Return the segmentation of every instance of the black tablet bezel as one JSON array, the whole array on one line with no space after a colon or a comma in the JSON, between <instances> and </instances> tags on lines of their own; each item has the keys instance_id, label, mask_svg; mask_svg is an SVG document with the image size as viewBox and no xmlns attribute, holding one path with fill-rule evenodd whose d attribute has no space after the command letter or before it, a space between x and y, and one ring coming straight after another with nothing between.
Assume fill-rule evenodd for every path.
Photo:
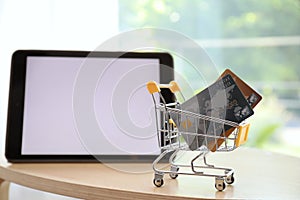
<instances>
[{"instance_id":1,"label":"black tablet bezel","mask_svg":"<svg viewBox=\"0 0 300 200\"><path fill-rule=\"evenodd\" d=\"M173 69L173 58L169 53L153 52L112 52L68 51L46 50L18 50L12 54L9 94L7 121L5 156L9 162L99 162L93 155L22 155L21 152L24 108L25 87L26 73L26 61L28 56L55 57L97 57L120 58L158 58L160 61L160 66L163 65ZM158 155L101 155L101 160L108 162L142 162L153 161ZM167 83L174 79L174 73L169 72L174 70L168 70L164 67L160 67L160 83ZM164 91L171 100L173 96L168 91Z\"/></svg>"}]
</instances>

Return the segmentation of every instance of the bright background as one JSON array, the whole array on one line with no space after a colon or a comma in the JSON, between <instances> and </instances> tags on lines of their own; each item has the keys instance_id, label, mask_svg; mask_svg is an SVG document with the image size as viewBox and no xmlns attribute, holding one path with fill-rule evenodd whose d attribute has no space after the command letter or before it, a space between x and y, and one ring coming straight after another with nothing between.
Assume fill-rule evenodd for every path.
<instances>
[{"instance_id":1,"label":"bright background","mask_svg":"<svg viewBox=\"0 0 300 200\"><path fill-rule=\"evenodd\" d=\"M222 1L218 0L163 0L143 0L139 1L119 0L102 1L96 0L0 0L0 115L0 154L3 160L10 64L11 54L17 49L52 49L75 50L93 50L104 41L121 32L137 28L150 27L168 29L173 30L185 35L198 42L208 53L211 58L216 64L219 73L228 67L261 93L264 99L255 109L255 115L249 120L252 125L247 145L272 151L300 157L300 56L300 0L247 0L243 1L235 0ZM69 199L69 198L28 189L17 185L12 185L10 192L11 199ZM187 68L183 75L190 78L196 89L198 83Z\"/></svg>"}]
</instances>

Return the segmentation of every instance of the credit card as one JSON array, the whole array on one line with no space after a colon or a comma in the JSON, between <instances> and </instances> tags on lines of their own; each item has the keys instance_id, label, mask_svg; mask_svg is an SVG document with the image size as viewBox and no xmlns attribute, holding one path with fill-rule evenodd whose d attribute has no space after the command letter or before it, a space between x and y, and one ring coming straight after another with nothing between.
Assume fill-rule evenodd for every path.
<instances>
[{"instance_id":1,"label":"credit card","mask_svg":"<svg viewBox=\"0 0 300 200\"><path fill-rule=\"evenodd\" d=\"M262 100L262 96L252 88L240 78L230 70L228 69L226 69L221 75L219 78L220 79L225 76L229 74L230 74L233 79L245 97L252 108L253 108Z\"/></svg>"},{"instance_id":2,"label":"credit card","mask_svg":"<svg viewBox=\"0 0 300 200\"><path fill-rule=\"evenodd\" d=\"M239 123L254 114L253 110L230 74L227 74L205 89L188 100L181 104L181 109L187 111L211 117L213 117ZM191 150L195 150L204 145L208 147L214 146L211 144L216 144L218 137L223 136L224 133L232 127L223 123L218 122L214 120L209 120L196 117L181 116L178 128L183 134L185 140Z\"/></svg>"},{"instance_id":3,"label":"credit card","mask_svg":"<svg viewBox=\"0 0 300 200\"><path fill-rule=\"evenodd\" d=\"M229 74L233 79L243 94L247 100L252 109L262 100L262 96L252 88L234 73L231 70L227 69L220 75L219 80ZM217 141L217 143L209 144L209 148L212 152L216 151L217 148L221 146L224 141L224 139L219 138ZM225 137L229 137L230 135L234 130L234 128L230 128L232 129L227 130L224 135Z\"/></svg>"}]
</instances>

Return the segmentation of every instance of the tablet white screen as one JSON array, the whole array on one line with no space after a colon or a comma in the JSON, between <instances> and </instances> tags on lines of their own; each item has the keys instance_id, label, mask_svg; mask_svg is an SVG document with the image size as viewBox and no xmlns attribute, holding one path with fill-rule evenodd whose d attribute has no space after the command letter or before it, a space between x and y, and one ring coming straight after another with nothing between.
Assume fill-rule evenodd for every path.
<instances>
[{"instance_id":1,"label":"tablet white screen","mask_svg":"<svg viewBox=\"0 0 300 200\"><path fill-rule=\"evenodd\" d=\"M149 58L90 58L68 57L52 57L30 56L27 59L25 90L22 144L21 151L22 155L37 155L41 154L56 155L75 155L98 154L114 155L147 154L159 154L160 150L158 146L155 123L153 118L154 114L153 103L152 99L146 89L145 83L150 80L154 80L159 82L160 71L159 59ZM93 106L96 120L100 130L94 130L93 134L87 135L89 130L85 131L79 131L77 126L78 120L74 120L74 97L74 88L81 69L83 65L87 61L97 68L97 73L101 72L93 93ZM96 147L91 148L88 146L93 139ZM85 84L89 84L89 79L87 76Z\"/></svg>"}]
</instances>

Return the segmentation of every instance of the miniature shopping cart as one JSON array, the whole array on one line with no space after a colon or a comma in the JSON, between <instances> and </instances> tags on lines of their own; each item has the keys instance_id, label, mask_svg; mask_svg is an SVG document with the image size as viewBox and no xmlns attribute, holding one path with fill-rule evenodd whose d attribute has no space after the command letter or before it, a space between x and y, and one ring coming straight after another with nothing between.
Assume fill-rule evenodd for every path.
<instances>
[{"instance_id":1,"label":"miniature shopping cart","mask_svg":"<svg viewBox=\"0 0 300 200\"><path fill-rule=\"evenodd\" d=\"M210 152L226 152L234 150L242 144L246 142L249 128L249 124L246 123L240 124L226 120L199 114L180 109L180 103L176 100L172 103L167 103L161 92L161 88L167 88L177 96L179 95L184 98L178 85L174 80L167 84L158 84L153 81L147 82L147 88L153 99L155 107L155 112L158 142L162 153L157 157L153 163L153 169L155 173L153 182L155 186L159 187L163 185L163 180L164 174L168 174L172 179L176 179L180 175L191 175L211 177L215 177L215 188L219 191L223 191L226 187L225 182L231 185L234 181L234 170L230 168L218 167L207 163L206 155ZM182 152L193 152L192 159L187 160L190 164L176 162L180 159ZM160 161L169 160L168 169L158 167Z\"/></svg>"}]
</instances>

